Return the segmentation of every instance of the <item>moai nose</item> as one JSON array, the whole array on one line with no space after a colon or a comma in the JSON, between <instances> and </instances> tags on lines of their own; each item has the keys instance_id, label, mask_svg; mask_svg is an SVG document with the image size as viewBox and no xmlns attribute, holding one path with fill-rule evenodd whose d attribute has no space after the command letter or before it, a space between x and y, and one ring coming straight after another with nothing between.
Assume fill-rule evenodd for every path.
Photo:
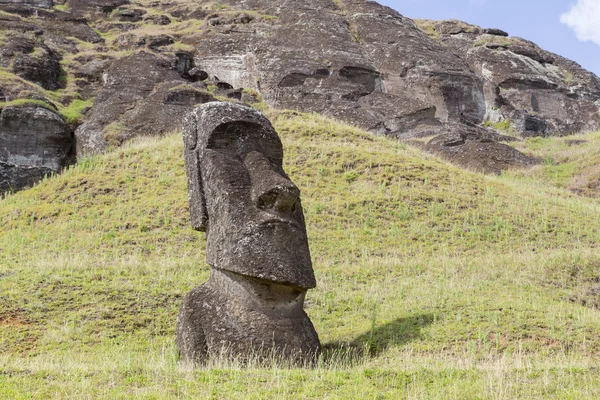
<instances>
[{"instance_id":1,"label":"moai nose","mask_svg":"<svg viewBox=\"0 0 600 400\"><path fill-rule=\"evenodd\" d=\"M296 185L286 177L279 172L264 155L258 152L252 152L246 158L245 162L249 170L252 181L252 200L258 208L266 210L273 210L281 212L291 212L295 211L296 204L301 192Z\"/></svg>"},{"instance_id":2,"label":"moai nose","mask_svg":"<svg viewBox=\"0 0 600 400\"><path fill-rule=\"evenodd\" d=\"M267 190L257 196L255 201L257 206L262 209L271 209L282 212L286 212L295 211L295 206L300 194L299 189L290 181L284 178L281 183L279 183Z\"/></svg>"}]
</instances>

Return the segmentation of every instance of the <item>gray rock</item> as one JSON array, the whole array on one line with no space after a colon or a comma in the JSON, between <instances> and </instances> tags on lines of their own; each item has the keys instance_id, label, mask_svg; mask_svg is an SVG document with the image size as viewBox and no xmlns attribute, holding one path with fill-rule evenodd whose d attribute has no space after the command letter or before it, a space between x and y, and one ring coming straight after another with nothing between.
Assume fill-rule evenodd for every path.
<instances>
[{"instance_id":1,"label":"gray rock","mask_svg":"<svg viewBox=\"0 0 600 400\"><path fill-rule=\"evenodd\" d=\"M327 114L375 132L383 132L396 136L395 121L410 118L419 110L433 110L433 114L428 113L429 124L457 121L461 113L476 123L482 121L486 111L482 80L470 71L468 65L418 29L411 20L388 8L374 2L356 1L345 1L343 10L331 1L305 0L294 2L281 2L276 8L268 0L253 0L251 4L228 1L227 5L242 12L245 7L266 10L278 18L276 23L266 24L255 18L232 25L223 21L226 15L218 16L220 23L213 26L214 34L203 39L197 50L196 65L210 74L215 75L237 87L246 87L258 90L266 101L276 108L287 108Z\"/></svg>"},{"instance_id":2,"label":"gray rock","mask_svg":"<svg viewBox=\"0 0 600 400\"><path fill-rule=\"evenodd\" d=\"M199 69L200 68L195 67L191 69L190 69L188 73L191 79L195 81L203 81L209 78L209 76L207 72Z\"/></svg>"},{"instance_id":3,"label":"gray rock","mask_svg":"<svg viewBox=\"0 0 600 400\"><path fill-rule=\"evenodd\" d=\"M29 38L21 36L11 36L4 46L0 55L0 65L5 66L10 66L13 73L48 90L55 90L61 87L59 78L61 74L60 55L55 52L45 45Z\"/></svg>"},{"instance_id":4,"label":"gray rock","mask_svg":"<svg viewBox=\"0 0 600 400\"><path fill-rule=\"evenodd\" d=\"M312 363L320 351L319 338L303 308L306 291L317 286L313 272L299 190L285 173L282 166L283 150L279 138L268 120L255 110L241 105L212 102L195 109L184 121L185 153L192 227L207 232L207 261L211 268L211 275L208 282L189 293L184 300L177 320L177 342L183 361L199 364L222 353L239 360L258 359L277 355L297 364Z\"/></svg>"},{"instance_id":5,"label":"gray rock","mask_svg":"<svg viewBox=\"0 0 600 400\"><path fill-rule=\"evenodd\" d=\"M461 124L447 124L441 129L442 133L434 137L426 143L415 141L414 144L428 152L435 154L463 168L473 171L492 174L499 174L506 169L525 168L538 164L540 160L525 155L509 145L500 141L509 142L515 138L498 135L495 131L463 123Z\"/></svg>"},{"instance_id":6,"label":"gray rock","mask_svg":"<svg viewBox=\"0 0 600 400\"><path fill-rule=\"evenodd\" d=\"M121 6L129 4L129 0L69 0L69 6L73 13L80 15L85 15L93 12L92 17L100 17L104 14L107 14L111 12Z\"/></svg>"},{"instance_id":7,"label":"gray rock","mask_svg":"<svg viewBox=\"0 0 600 400\"><path fill-rule=\"evenodd\" d=\"M44 8L53 8L53 0L0 0L0 8L4 6L24 6Z\"/></svg>"},{"instance_id":8,"label":"gray rock","mask_svg":"<svg viewBox=\"0 0 600 400\"><path fill-rule=\"evenodd\" d=\"M168 25L172 22L170 18L166 15L157 15L155 16L146 17L143 19L150 21L155 24L165 26L163 25Z\"/></svg>"},{"instance_id":9,"label":"gray rock","mask_svg":"<svg viewBox=\"0 0 600 400\"><path fill-rule=\"evenodd\" d=\"M23 107L5 107L0 112L0 193L9 190L15 191L31 185L46 175L60 172L71 160L72 134L69 128L63 119L55 113L43 107L31 106Z\"/></svg>"},{"instance_id":10,"label":"gray rock","mask_svg":"<svg viewBox=\"0 0 600 400\"><path fill-rule=\"evenodd\" d=\"M118 9L116 12L116 20L123 22L137 22L141 21L146 11L142 9Z\"/></svg>"},{"instance_id":11,"label":"gray rock","mask_svg":"<svg viewBox=\"0 0 600 400\"><path fill-rule=\"evenodd\" d=\"M494 28L486 28L488 29L484 29L483 32L484 33L497 36L508 37L509 35L508 33L500 29Z\"/></svg>"},{"instance_id":12,"label":"gray rock","mask_svg":"<svg viewBox=\"0 0 600 400\"><path fill-rule=\"evenodd\" d=\"M213 94L208 92L205 82L195 82L186 70L193 66L192 60L187 58L185 53L178 53L179 57L171 61L146 52L141 52L134 55L117 60L103 73L104 84L83 124L77 128L75 135L77 139L77 155L101 153L111 146L118 146L124 142L138 136L154 136L181 130L181 122L186 114L199 104L215 100ZM230 92L231 86L225 82L213 82L217 88L215 95L227 96Z\"/></svg>"},{"instance_id":13,"label":"gray rock","mask_svg":"<svg viewBox=\"0 0 600 400\"><path fill-rule=\"evenodd\" d=\"M172 69L169 61L148 53L141 52L134 55L117 60L103 73L104 84L96 99L87 119L75 132L78 155L100 153L111 145L119 145L130 138L141 135L157 135L178 130L185 114L191 110L194 105L203 102L201 94L189 92L190 96L185 105L181 98L174 102L172 100L176 93L168 90L188 82ZM213 97L206 97L203 101L207 101Z\"/></svg>"},{"instance_id":14,"label":"gray rock","mask_svg":"<svg viewBox=\"0 0 600 400\"><path fill-rule=\"evenodd\" d=\"M529 41L516 37L510 37L505 32L494 29L484 29L458 21L428 21L426 25L434 29L437 40L461 58L482 79L486 108L485 120L493 122L509 121L513 130L526 136L564 135L574 132L600 129L600 79L575 63L560 56L546 51ZM448 33L450 24L461 28L465 32L454 36Z\"/></svg>"},{"instance_id":15,"label":"gray rock","mask_svg":"<svg viewBox=\"0 0 600 400\"><path fill-rule=\"evenodd\" d=\"M170 45L174 43L175 41L173 38L167 35L156 35L158 36L153 36L149 38L148 45L148 47L154 50L155 50L161 47Z\"/></svg>"},{"instance_id":16,"label":"gray rock","mask_svg":"<svg viewBox=\"0 0 600 400\"><path fill-rule=\"evenodd\" d=\"M104 41L99 34L90 27L87 20L81 16L55 10L48 10L36 8L29 6L7 6L3 8L6 12L24 17L30 21L34 20L37 25L25 22L8 14L0 16L0 30L5 30L11 32L19 31L24 33L35 32L38 36L45 32L44 43L47 44L52 34L55 41L67 41L72 37L91 43L99 43ZM72 53L77 51L67 49L67 51Z\"/></svg>"}]
</instances>

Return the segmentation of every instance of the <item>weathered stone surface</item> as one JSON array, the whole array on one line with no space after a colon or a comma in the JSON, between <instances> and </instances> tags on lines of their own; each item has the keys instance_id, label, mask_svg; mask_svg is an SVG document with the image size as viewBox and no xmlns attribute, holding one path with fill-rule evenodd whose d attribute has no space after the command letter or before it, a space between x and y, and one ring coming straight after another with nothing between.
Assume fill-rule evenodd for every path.
<instances>
[{"instance_id":1,"label":"weathered stone surface","mask_svg":"<svg viewBox=\"0 0 600 400\"><path fill-rule=\"evenodd\" d=\"M41 26L48 32L63 38L74 37L80 40L91 43L100 43L104 41L102 37L88 25L88 21L84 18L69 13L59 12L47 13L40 21Z\"/></svg>"},{"instance_id":2,"label":"weathered stone surface","mask_svg":"<svg viewBox=\"0 0 600 400\"><path fill-rule=\"evenodd\" d=\"M429 152L437 155L459 166L472 171L494 174L499 174L505 170L519 168L526 168L539 163L540 160L527 156L502 141L509 142L516 139L499 135L494 131L467 124L448 124L443 127L443 133L435 137L424 144L420 142L412 142L417 146Z\"/></svg>"},{"instance_id":3,"label":"weathered stone surface","mask_svg":"<svg viewBox=\"0 0 600 400\"><path fill-rule=\"evenodd\" d=\"M156 15L148 17L144 19L150 21L153 23L157 25L168 25L171 23L171 19L166 15Z\"/></svg>"},{"instance_id":4,"label":"weathered stone surface","mask_svg":"<svg viewBox=\"0 0 600 400\"><path fill-rule=\"evenodd\" d=\"M0 110L0 193L9 190L18 190L31 185L46 175L59 172L71 161L72 133L63 119L55 113L43 107L31 106L23 107L5 107Z\"/></svg>"},{"instance_id":5,"label":"weathered stone surface","mask_svg":"<svg viewBox=\"0 0 600 400\"><path fill-rule=\"evenodd\" d=\"M4 31L8 31L17 34L22 34L27 33L32 34L35 36L39 36L44 33L43 29L38 25L27 22L25 22L18 18L14 17L8 15L0 14L0 30Z\"/></svg>"},{"instance_id":6,"label":"weathered stone surface","mask_svg":"<svg viewBox=\"0 0 600 400\"><path fill-rule=\"evenodd\" d=\"M600 128L600 79L575 63L560 56L546 51L529 41L515 37L509 37L507 33L496 29L484 29L458 21L420 21L419 26L429 29L433 36L465 61L474 72L483 79L486 104L487 109L485 119L494 122L509 121L512 128L525 136L563 135L579 131L595 130ZM454 26L456 30L451 30L448 26Z\"/></svg>"},{"instance_id":7,"label":"weathered stone surface","mask_svg":"<svg viewBox=\"0 0 600 400\"><path fill-rule=\"evenodd\" d=\"M15 31L15 29L24 33L32 31L37 31L41 35L43 32L52 34L63 40L67 40L70 36L91 43L98 43L103 41L99 34L92 29L85 18L74 14L53 10L52 11L34 8L29 6L7 6L2 9L9 13L18 15L36 21L35 25L23 21L10 15L4 15L0 16L0 20L7 18L11 22L7 24L0 24L0 30ZM48 35L44 38L47 39Z\"/></svg>"},{"instance_id":8,"label":"weathered stone surface","mask_svg":"<svg viewBox=\"0 0 600 400\"><path fill-rule=\"evenodd\" d=\"M52 8L53 4L53 0L0 0L0 8L7 6L26 6L31 7L48 8Z\"/></svg>"},{"instance_id":9,"label":"weathered stone surface","mask_svg":"<svg viewBox=\"0 0 600 400\"><path fill-rule=\"evenodd\" d=\"M18 166L0 161L0 198L6 193L15 192L32 186L47 176L51 176L55 171L42 167L38 167Z\"/></svg>"},{"instance_id":10,"label":"weathered stone surface","mask_svg":"<svg viewBox=\"0 0 600 400\"><path fill-rule=\"evenodd\" d=\"M88 99L98 95L98 102L90 114L91 118L77 134L82 137L80 151L102 152L109 142L116 145L143 132L154 134L171 129L175 123L162 112L168 110L157 99L165 99L164 93L146 101L152 93L174 88L172 82L197 83L196 90L218 87L214 94L235 99L249 99L248 95L239 91L242 87L251 89L271 106L325 114L356 125L377 134L387 135L401 140L446 135L448 130L468 132L470 124L496 123L524 136L553 135L600 128L600 80L574 63L496 28L486 29L459 21L414 21L373 1L357 0L301 0L290 2L267 0L221 0L219 8L207 1L192 2L182 1L131 3L127 0L71 0L68 4L71 12L49 11L15 1L2 7L12 14L0 14L0 30L36 42L43 42L53 55L40 58L48 50L36 45L34 52L10 52L10 40L0 54L0 64L17 68L20 75L47 88L56 88L63 84L56 72L59 54L82 52L87 60L67 66L69 78L75 80L76 96ZM122 72L110 68L105 60L122 56L115 51L138 51L142 48L176 61L168 74L165 68L155 74L157 62L124 58L136 67L125 74L119 87L107 78ZM103 47L101 37L88 25L88 21L97 31L122 31ZM141 26L141 21L163 24L153 33ZM168 25L171 16L179 21L191 20L184 25ZM12 99L17 89L8 88L6 92ZM69 36L97 45L83 45ZM156 119L147 111L157 106ZM198 96L188 91L190 104ZM136 117L149 118L150 122L136 121ZM461 151L465 146L456 146L452 151Z\"/></svg>"},{"instance_id":11,"label":"weathered stone surface","mask_svg":"<svg viewBox=\"0 0 600 400\"><path fill-rule=\"evenodd\" d=\"M11 36L3 47L0 56L0 66L10 67L11 71L22 78L39 85L48 90L54 90L61 87L59 77L61 73L60 60L60 55L51 50L48 46L32 39L22 36Z\"/></svg>"},{"instance_id":12,"label":"weathered stone surface","mask_svg":"<svg viewBox=\"0 0 600 400\"><path fill-rule=\"evenodd\" d=\"M146 11L142 9L118 9L114 17L119 21L124 22L137 22L141 21Z\"/></svg>"},{"instance_id":13,"label":"weathered stone surface","mask_svg":"<svg viewBox=\"0 0 600 400\"><path fill-rule=\"evenodd\" d=\"M94 17L99 17L103 14L107 14L111 12L121 6L129 4L129 0L69 0L69 6L72 11L77 14L83 15L87 14Z\"/></svg>"},{"instance_id":14,"label":"weathered stone surface","mask_svg":"<svg viewBox=\"0 0 600 400\"><path fill-rule=\"evenodd\" d=\"M221 81L205 82L196 82L188 73L188 68L194 68L193 62L186 63L183 55L170 61L146 52L141 52L134 55L114 61L110 67L103 73L103 86L85 123L78 127L75 133L77 140L77 155L103 152L110 146L117 146L133 137L159 135L179 130L184 116L197 105L215 100L213 93L208 92L207 84L217 87L215 94L225 96L232 92L231 85Z\"/></svg>"},{"instance_id":15,"label":"weathered stone surface","mask_svg":"<svg viewBox=\"0 0 600 400\"><path fill-rule=\"evenodd\" d=\"M175 41L171 36L165 35L156 35L158 36L153 36L149 38L148 43L148 47L154 50L155 50L161 47L170 45L174 43Z\"/></svg>"},{"instance_id":16,"label":"weathered stone surface","mask_svg":"<svg viewBox=\"0 0 600 400\"><path fill-rule=\"evenodd\" d=\"M227 20L215 13L220 22L212 24L217 34L205 38L198 47L196 64L201 68L237 86L250 87L260 91L266 101L276 107L323 113L339 118L375 132L398 136L407 124L397 124L402 120L418 120L430 125L456 120L461 115L479 123L485 114L482 80L472 73L464 62L419 30L411 20L386 7L373 2L347 1L342 9L332 1L307 0L271 7L271 2L255 0L250 4L228 1L228 6L240 10L240 16L247 7L267 10L277 18L277 23L270 24L255 18L237 22L235 13L227 12Z\"/></svg>"},{"instance_id":17,"label":"weathered stone surface","mask_svg":"<svg viewBox=\"0 0 600 400\"><path fill-rule=\"evenodd\" d=\"M177 343L184 361L201 364L212 356L223 353L241 360L271 356L273 352L297 363L312 362L321 350L318 336L303 309L306 291L317 286L313 272L299 190L285 173L282 166L283 152L281 142L268 120L255 110L236 104L211 102L196 109L186 119L184 125L185 153L192 227L207 232L207 261L211 268L211 277L207 283L193 290L185 298L177 321Z\"/></svg>"},{"instance_id":18,"label":"weathered stone surface","mask_svg":"<svg viewBox=\"0 0 600 400\"><path fill-rule=\"evenodd\" d=\"M152 135L176 130L180 123L176 118L181 118L196 103L192 102L185 107L180 107L169 103L164 92L157 89L165 82L172 82L170 88L186 82L171 68L169 61L148 53L142 52L114 62L103 75L104 85L98 96L86 122L76 129L77 147L77 154L99 153L105 150L111 143L117 145L130 138L139 134ZM141 112L141 108L148 111ZM137 119L134 115L142 117ZM158 95L159 90L162 95Z\"/></svg>"}]
</instances>

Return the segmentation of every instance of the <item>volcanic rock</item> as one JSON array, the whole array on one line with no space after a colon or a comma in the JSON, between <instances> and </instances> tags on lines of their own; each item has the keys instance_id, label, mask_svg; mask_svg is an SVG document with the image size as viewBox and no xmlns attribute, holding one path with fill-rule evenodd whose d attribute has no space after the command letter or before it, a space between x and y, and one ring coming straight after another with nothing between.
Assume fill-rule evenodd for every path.
<instances>
[{"instance_id":1,"label":"volcanic rock","mask_svg":"<svg viewBox=\"0 0 600 400\"><path fill-rule=\"evenodd\" d=\"M512 129L525 136L564 135L581 131L596 130L600 128L600 79L577 64L558 55L546 51L529 41L516 37L511 37L505 32L493 29L484 29L458 21L418 21L419 25L468 64L475 73L483 79L486 108L485 119L494 123L508 121ZM448 30L450 25L463 29Z\"/></svg>"},{"instance_id":2,"label":"volcanic rock","mask_svg":"<svg viewBox=\"0 0 600 400\"><path fill-rule=\"evenodd\" d=\"M0 174L0 193L10 190L18 190L31 185L46 175L60 172L71 160L72 134L68 126L62 118L52 111L32 104L18 107L6 106L0 110Z\"/></svg>"},{"instance_id":3,"label":"volcanic rock","mask_svg":"<svg viewBox=\"0 0 600 400\"><path fill-rule=\"evenodd\" d=\"M87 120L76 130L77 146L77 154L100 153L111 145L116 146L136 136L160 135L180 129L183 116L195 106L215 99L212 95L206 91L206 86L201 83L195 84L181 77L177 71L171 67L171 62L150 53L142 52L114 61L103 76L104 85L97 98Z\"/></svg>"},{"instance_id":4,"label":"volcanic rock","mask_svg":"<svg viewBox=\"0 0 600 400\"><path fill-rule=\"evenodd\" d=\"M478 127L464 124L449 124L444 127L444 132L424 144L416 141L412 143L428 152L435 154L448 161L463 168L473 171L492 174L500 174L503 170L525 168L538 164L540 160L526 155L507 144L502 142L515 140L514 138L502 136L493 131Z\"/></svg>"},{"instance_id":5,"label":"volcanic rock","mask_svg":"<svg viewBox=\"0 0 600 400\"><path fill-rule=\"evenodd\" d=\"M0 0L0 8L7 6L15 6L30 7L49 8L53 8L53 0Z\"/></svg>"},{"instance_id":6,"label":"volcanic rock","mask_svg":"<svg viewBox=\"0 0 600 400\"><path fill-rule=\"evenodd\" d=\"M69 6L73 13L80 15L90 15L93 17L100 18L104 15L108 14L119 7L129 4L129 0L69 0Z\"/></svg>"},{"instance_id":7,"label":"volcanic rock","mask_svg":"<svg viewBox=\"0 0 600 400\"><path fill-rule=\"evenodd\" d=\"M59 76L61 75L60 56L44 44L26 37L18 36L11 36L4 46L0 55L0 66L11 67L12 72L26 80L42 86L44 89L53 90L60 88Z\"/></svg>"}]
</instances>

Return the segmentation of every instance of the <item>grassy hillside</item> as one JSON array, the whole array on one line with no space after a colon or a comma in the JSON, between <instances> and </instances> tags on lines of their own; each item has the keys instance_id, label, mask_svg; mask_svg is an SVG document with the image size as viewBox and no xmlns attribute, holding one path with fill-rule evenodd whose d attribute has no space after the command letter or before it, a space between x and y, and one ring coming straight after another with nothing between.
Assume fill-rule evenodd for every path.
<instances>
[{"instance_id":1,"label":"grassy hillside","mask_svg":"<svg viewBox=\"0 0 600 400\"><path fill-rule=\"evenodd\" d=\"M500 399L528 398L600 398L600 311L593 306L600 273L600 201L576 196L553 182L517 174L493 177L465 172L391 140L375 137L317 116L288 112L271 112L272 119L285 144L287 172L302 190L318 289L309 292L306 308L327 350L316 369L251 368L216 361L208 368L192 371L178 366L174 341L175 319L184 294L207 279L203 234L192 231L188 223L186 188L180 135L138 141L113 153L84 160L62 175L0 201L0 398L249 398L339 398Z\"/></svg>"},{"instance_id":2,"label":"grassy hillside","mask_svg":"<svg viewBox=\"0 0 600 400\"><path fill-rule=\"evenodd\" d=\"M524 141L514 143L515 147L521 151L533 154L537 157L544 160L543 164L527 171L519 171L513 174L516 176L534 179L556 187L568 189L575 193L586 196L600 198L600 132L572 135L564 137L531 138Z\"/></svg>"}]
</instances>

